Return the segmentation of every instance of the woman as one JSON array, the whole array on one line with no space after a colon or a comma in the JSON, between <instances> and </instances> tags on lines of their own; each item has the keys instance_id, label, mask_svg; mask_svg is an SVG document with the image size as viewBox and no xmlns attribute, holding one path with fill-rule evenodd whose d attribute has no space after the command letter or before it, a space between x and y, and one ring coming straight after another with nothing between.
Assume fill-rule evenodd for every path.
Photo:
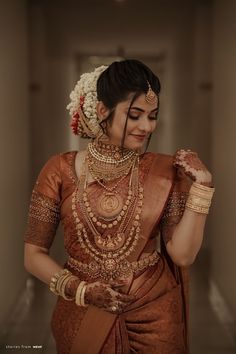
<instances>
[{"instance_id":1,"label":"woman","mask_svg":"<svg viewBox=\"0 0 236 354\"><path fill-rule=\"evenodd\" d=\"M71 101L68 108L72 117L72 128L74 133L91 140L86 151L73 151L54 156L46 163L39 176L32 194L27 231L25 235L25 268L48 285L58 297L52 320L52 329L57 345L57 352L61 354L130 353L182 354L188 352L187 335L187 280L186 267L193 262L201 246L205 221L213 192L211 175L195 153L181 149L173 156L145 152L152 134L156 128L159 105L160 82L148 67L135 59L112 63L109 67L102 66L91 73L82 75L70 97ZM69 257L63 268L48 255L60 219L64 227L65 247ZM156 239L161 243L161 251L157 252Z\"/></svg>"}]
</instances>

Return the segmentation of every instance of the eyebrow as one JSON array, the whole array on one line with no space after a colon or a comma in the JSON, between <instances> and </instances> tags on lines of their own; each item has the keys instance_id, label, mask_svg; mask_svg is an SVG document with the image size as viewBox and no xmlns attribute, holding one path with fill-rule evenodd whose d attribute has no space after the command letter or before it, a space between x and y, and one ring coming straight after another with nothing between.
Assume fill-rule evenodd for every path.
<instances>
[{"instance_id":1,"label":"eyebrow","mask_svg":"<svg viewBox=\"0 0 236 354\"><path fill-rule=\"evenodd\" d=\"M141 112L145 112L146 111L138 107L130 107L130 110L133 109L137 110ZM158 110L158 107L157 107L150 112L151 113L155 111Z\"/></svg>"}]
</instances>

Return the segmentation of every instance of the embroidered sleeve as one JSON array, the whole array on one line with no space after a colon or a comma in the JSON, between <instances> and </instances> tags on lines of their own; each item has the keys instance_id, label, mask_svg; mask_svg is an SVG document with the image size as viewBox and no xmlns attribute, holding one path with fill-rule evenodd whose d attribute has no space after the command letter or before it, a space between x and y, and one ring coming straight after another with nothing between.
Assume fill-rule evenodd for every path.
<instances>
[{"instance_id":1,"label":"embroidered sleeve","mask_svg":"<svg viewBox=\"0 0 236 354\"><path fill-rule=\"evenodd\" d=\"M186 200L188 195L186 192L179 192L173 191L175 192L172 192L169 198L162 218L162 222L163 224L172 225L177 225L180 220L183 214L185 207Z\"/></svg>"},{"instance_id":2,"label":"embroidered sleeve","mask_svg":"<svg viewBox=\"0 0 236 354\"><path fill-rule=\"evenodd\" d=\"M186 201L188 196L188 192L191 184L189 180L185 177L177 177L174 183L173 189L170 195L165 208L161 221L161 228L162 236L165 242L166 243L171 240L174 231L176 226L180 221L183 215L185 208Z\"/></svg>"},{"instance_id":3,"label":"embroidered sleeve","mask_svg":"<svg viewBox=\"0 0 236 354\"><path fill-rule=\"evenodd\" d=\"M54 238L60 219L60 187L61 183L59 165L58 161L59 157L55 156L48 161L40 173L32 193L29 210L27 226L24 238L25 242L46 248L50 248Z\"/></svg>"}]
</instances>

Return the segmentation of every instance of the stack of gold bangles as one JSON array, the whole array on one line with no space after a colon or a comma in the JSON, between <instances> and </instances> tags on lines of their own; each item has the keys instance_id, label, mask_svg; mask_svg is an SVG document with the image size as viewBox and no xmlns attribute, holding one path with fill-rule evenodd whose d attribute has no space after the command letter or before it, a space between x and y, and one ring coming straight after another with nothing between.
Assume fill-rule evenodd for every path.
<instances>
[{"instance_id":1,"label":"stack of gold bangles","mask_svg":"<svg viewBox=\"0 0 236 354\"><path fill-rule=\"evenodd\" d=\"M211 202L215 189L215 188L205 186L201 184L194 182L193 183L189 191L189 195L187 200L186 203L186 208L198 213L207 214L209 213L209 209L211 204Z\"/></svg>"},{"instance_id":2,"label":"stack of gold bangles","mask_svg":"<svg viewBox=\"0 0 236 354\"><path fill-rule=\"evenodd\" d=\"M85 304L84 297L87 283L83 281L80 282L76 292L76 296L74 297L68 297L65 292L67 283L72 280L79 279L71 273L68 269L63 269L59 272L54 274L51 278L49 286L50 290L56 295L60 295L61 296L66 300L71 301L75 299L76 304L79 306L86 306Z\"/></svg>"}]
</instances>

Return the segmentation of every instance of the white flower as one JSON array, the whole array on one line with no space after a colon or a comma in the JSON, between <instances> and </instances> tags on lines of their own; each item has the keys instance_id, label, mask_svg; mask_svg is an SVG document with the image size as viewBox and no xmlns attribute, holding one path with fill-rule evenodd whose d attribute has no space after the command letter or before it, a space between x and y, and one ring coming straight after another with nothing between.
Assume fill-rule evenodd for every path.
<instances>
[{"instance_id":1,"label":"white flower","mask_svg":"<svg viewBox=\"0 0 236 354\"><path fill-rule=\"evenodd\" d=\"M108 67L106 66L100 66L90 73L86 73L82 74L74 89L70 95L71 102L67 105L67 109L68 109L72 118L76 111L77 113L81 103L81 97L84 97L84 102L82 107L84 115L88 119L87 124L90 129L92 133L96 135L100 129L99 122L96 111L96 106L98 101L97 98L97 90L96 92L97 82L98 78L103 71Z\"/></svg>"}]
</instances>

